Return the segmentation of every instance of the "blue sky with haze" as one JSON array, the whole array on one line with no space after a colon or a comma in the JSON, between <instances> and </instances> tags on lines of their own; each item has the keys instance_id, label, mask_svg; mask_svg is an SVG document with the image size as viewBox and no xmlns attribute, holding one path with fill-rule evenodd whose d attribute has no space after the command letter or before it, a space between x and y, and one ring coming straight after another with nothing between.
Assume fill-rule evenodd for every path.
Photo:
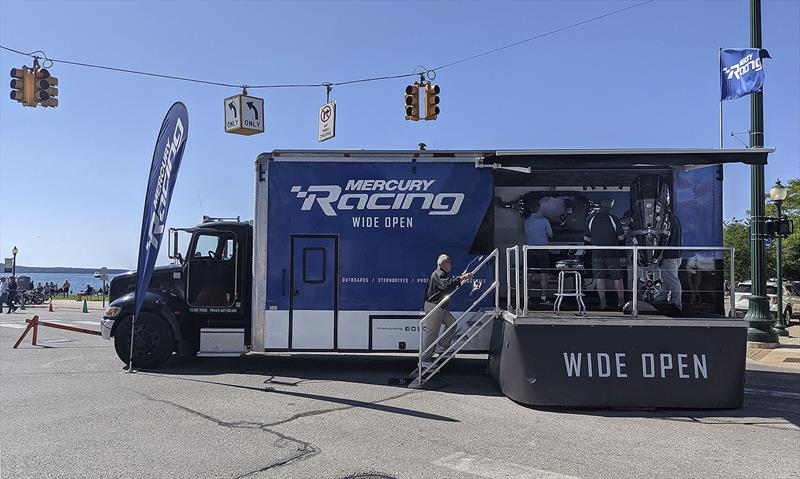
<instances>
[{"instance_id":1,"label":"blue sky with haze","mask_svg":"<svg viewBox=\"0 0 800 479\"><path fill-rule=\"evenodd\" d=\"M5 95L0 103L0 256L9 256L13 244L20 248L19 264L40 266L135 267L144 191L155 140L163 116L174 101L183 100L190 113L189 137L169 216L169 226L195 225L203 214L253 218L253 161L259 152L293 148L414 149L419 141L438 149L685 147L710 148L718 147L718 47L749 47L748 1L659 1L437 72L443 111L436 122L405 122L402 114L404 79L334 88L332 96L337 102L337 138L320 145L316 140L316 114L325 97L324 89L252 90L266 100L266 134L244 137L223 133L223 98L239 93L234 89L116 73L57 63L50 71L61 80L58 109L23 108ZM429 68L638 3L634 1L574 1L518 2L18 2L0 1L0 44L22 51L43 50L51 57L238 84L323 82L411 72L418 64ZM800 175L800 1L763 1L764 46L774 57L766 63L765 103L766 145L778 148L766 170L767 183ZM749 167L737 165L725 169L725 217L742 217L749 204ZM725 103L726 147L741 146L726 133L749 129L749 98ZM30 62L28 58L2 50L0 64L3 72ZM33 10L41 12L34 26L21 20Z\"/></svg>"}]
</instances>

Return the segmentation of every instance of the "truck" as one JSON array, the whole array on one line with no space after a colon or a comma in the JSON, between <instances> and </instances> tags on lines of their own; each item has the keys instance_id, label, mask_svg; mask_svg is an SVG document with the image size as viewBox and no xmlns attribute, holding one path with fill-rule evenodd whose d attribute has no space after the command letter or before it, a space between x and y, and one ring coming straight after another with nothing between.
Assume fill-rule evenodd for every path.
<instances>
[{"instance_id":1,"label":"truck","mask_svg":"<svg viewBox=\"0 0 800 479\"><path fill-rule=\"evenodd\" d=\"M614 212L621 218L631 209L631 185L646 176L666 185L669 203L683 225L683 246L722 247L722 191L724 163L765 164L771 148L746 149L484 150L278 150L258 155L253 169L255 206L251 222L234 219L209 220L190 228L170 228L169 256L175 263L155 268L134 333L134 363L145 368L159 367L174 354L193 357L235 356L256 352L342 352L418 354L425 287L440 254L449 254L456 269L484 263L490 257L496 268L481 267L468 287L452 296L449 309L463 318L457 327L460 333L479 325L458 348L461 352L489 353L501 310L508 311L510 285L501 272L507 271L504 249L525 243L522 214L510 205L535 197L556 232L553 244L566 248L582 246L586 219L603 200L615 199ZM102 337L113 340L118 357L128 363L136 272L116 276L110 284L110 303L101 320ZM724 316L722 274L710 274L697 291L719 291L700 302L686 301L682 315L695 317ZM684 259L722 269L720 254L700 252ZM493 320L483 322L486 312L494 312ZM584 280L591 283L591 272L585 272Z\"/></svg>"}]
</instances>

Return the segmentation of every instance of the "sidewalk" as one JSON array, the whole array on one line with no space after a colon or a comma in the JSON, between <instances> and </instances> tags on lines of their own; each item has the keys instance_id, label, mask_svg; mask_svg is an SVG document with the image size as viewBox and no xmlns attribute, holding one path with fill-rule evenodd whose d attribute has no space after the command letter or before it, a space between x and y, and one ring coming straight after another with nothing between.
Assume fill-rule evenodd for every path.
<instances>
[{"instance_id":1,"label":"sidewalk","mask_svg":"<svg viewBox=\"0 0 800 479\"><path fill-rule=\"evenodd\" d=\"M748 359L763 363L790 367L800 373L800 325L795 325L788 328L790 337L780 337L780 346L772 349L765 349L756 347L748 346L746 355Z\"/></svg>"},{"instance_id":2,"label":"sidewalk","mask_svg":"<svg viewBox=\"0 0 800 479\"><path fill-rule=\"evenodd\" d=\"M79 301L72 299L53 299L52 301L53 309L57 311L58 309L82 310L83 306L83 300ZM102 305L102 301L98 300L95 301L87 300L87 307L90 312L103 312L105 308ZM37 310L48 309L50 304L46 303L41 305L26 305L26 308L35 313ZM106 301L106 306L108 305L108 301ZM20 312L19 308L16 312Z\"/></svg>"}]
</instances>

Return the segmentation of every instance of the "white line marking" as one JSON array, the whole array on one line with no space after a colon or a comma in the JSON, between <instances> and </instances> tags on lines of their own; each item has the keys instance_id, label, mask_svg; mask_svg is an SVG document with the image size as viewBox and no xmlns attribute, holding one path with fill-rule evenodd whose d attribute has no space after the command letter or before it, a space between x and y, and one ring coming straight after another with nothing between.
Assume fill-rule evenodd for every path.
<instances>
[{"instance_id":1,"label":"white line marking","mask_svg":"<svg viewBox=\"0 0 800 479\"><path fill-rule=\"evenodd\" d=\"M577 479L577 476L566 475L550 471L479 456L472 455L464 452L457 452L448 456L435 460L434 464L456 471L467 473L491 479Z\"/></svg>"},{"instance_id":2,"label":"white line marking","mask_svg":"<svg viewBox=\"0 0 800 479\"><path fill-rule=\"evenodd\" d=\"M27 325L19 324L0 324L0 327L4 327L18 329L23 329L27 327Z\"/></svg>"}]
</instances>

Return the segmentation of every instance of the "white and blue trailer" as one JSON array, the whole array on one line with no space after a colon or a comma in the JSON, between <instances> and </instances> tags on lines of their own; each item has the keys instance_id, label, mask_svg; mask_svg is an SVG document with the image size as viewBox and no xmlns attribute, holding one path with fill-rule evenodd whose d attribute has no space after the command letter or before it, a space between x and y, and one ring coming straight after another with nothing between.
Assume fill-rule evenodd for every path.
<instances>
[{"instance_id":1,"label":"white and blue trailer","mask_svg":"<svg viewBox=\"0 0 800 479\"><path fill-rule=\"evenodd\" d=\"M162 329L174 351L205 356L277 351L387 353L418 353L425 287L439 255L446 252L453 260L455 270L479 263L473 286L454 293L449 308L457 316L466 311L458 329L469 333L456 350L490 353L490 370L503 391L514 399L531 404L620 406L737 407L742 401L746 322L727 315L722 269L722 184L724 163L765 164L769 150L621 149L617 150L552 150L472 151L279 150L259 155L255 163L255 211L252 224L221 220L182 230L192 234L184 254L179 252L176 232L172 253L181 263L168 269L168 286L154 274L150 312L170 324ZM630 185L643 175L660 178L669 188L670 206L683 225L683 257L703 275L687 279L689 265L681 271L686 299L681 317L666 315L609 315L591 311L585 316L556 315L520 304L520 264L518 258L512 276L506 250L524 246L523 216L508 205L528 194L537 197L554 227L553 253L564 254L583 244L583 231L592 207L605 199L616 199L615 213L622 217L629 204ZM103 319L106 337L116 336L130 301L131 277L121 276L111 288L117 314ZM649 377L651 356L658 370L666 353L670 366L663 377ZM615 375L586 374L587 363L605 372L607 357L615 369ZM165 354L146 347L138 354L163 363ZM158 303L159 288L183 299ZM590 288L592 275L588 267L583 279ZM576 375L576 361L584 361L583 373ZM123 340L117 352L125 359ZM691 368L693 379L682 377Z\"/></svg>"}]
</instances>

